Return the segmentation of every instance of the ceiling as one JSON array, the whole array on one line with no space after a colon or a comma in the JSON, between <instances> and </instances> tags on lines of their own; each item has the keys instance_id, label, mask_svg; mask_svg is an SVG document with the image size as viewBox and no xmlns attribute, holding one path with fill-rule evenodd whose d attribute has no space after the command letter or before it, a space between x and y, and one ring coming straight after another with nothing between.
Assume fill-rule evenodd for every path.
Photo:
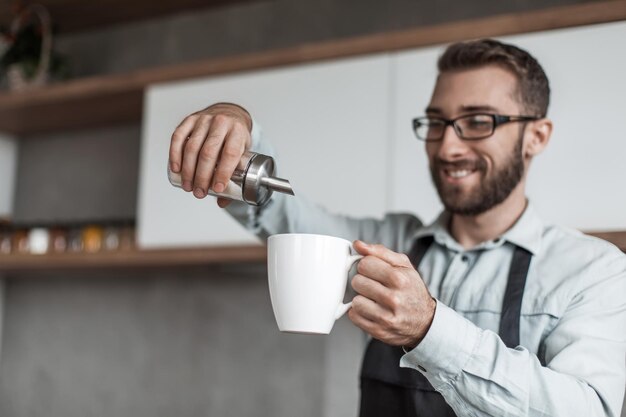
<instances>
[{"instance_id":1,"label":"ceiling","mask_svg":"<svg viewBox=\"0 0 626 417\"><path fill-rule=\"evenodd\" d=\"M40 3L47 7L51 15L57 34L94 29L110 25L124 23L197 9L203 9L227 6L238 3L249 2L253 0L48 0L30 1L0 0L0 24L8 28L15 15L16 4Z\"/></svg>"}]
</instances>

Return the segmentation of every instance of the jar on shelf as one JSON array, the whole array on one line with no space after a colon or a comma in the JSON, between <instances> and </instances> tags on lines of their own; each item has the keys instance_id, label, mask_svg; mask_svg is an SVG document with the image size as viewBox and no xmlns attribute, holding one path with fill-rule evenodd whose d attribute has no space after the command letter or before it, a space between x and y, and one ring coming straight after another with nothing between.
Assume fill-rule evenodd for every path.
<instances>
[{"instance_id":1,"label":"jar on shelf","mask_svg":"<svg viewBox=\"0 0 626 417\"><path fill-rule=\"evenodd\" d=\"M12 234L12 240L11 244L12 248L12 253L25 254L29 252L28 230L25 228L15 228Z\"/></svg>"},{"instance_id":2,"label":"jar on shelf","mask_svg":"<svg viewBox=\"0 0 626 417\"><path fill-rule=\"evenodd\" d=\"M98 252L102 249L103 240L104 232L104 228L100 225L94 224L83 227L82 232L83 248L85 252L93 253Z\"/></svg>"},{"instance_id":3,"label":"jar on shelf","mask_svg":"<svg viewBox=\"0 0 626 417\"><path fill-rule=\"evenodd\" d=\"M135 231L134 222L130 221L125 222L121 225L120 234L120 239L119 246L120 250L131 250L135 248Z\"/></svg>"},{"instance_id":4,"label":"jar on shelf","mask_svg":"<svg viewBox=\"0 0 626 417\"><path fill-rule=\"evenodd\" d=\"M60 226L57 226L50 228L50 251L54 253L63 253L67 251L68 247L68 232L67 228Z\"/></svg>"},{"instance_id":5,"label":"jar on shelf","mask_svg":"<svg viewBox=\"0 0 626 417\"><path fill-rule=\"evenodd\" d=\"M69 225L67 233L67 251L72 252L83 252L83 237L81 227L77 225Z\"/></svg>"},{"instance_id":6,"label":"jar on shelf","mask_svg":"<svg viewBox=\"0 0 626 417\"><path fill-rule=\"evenodd\" d=\"M104 229L103 244L103 249L107 251L117 251L120 247L120 227L113 223L105 225Z\"/></svg>"},{"instance_id":7,"label":"jar on shelf","mask_svg":"<svg viewBox=\"0 0 626 417\"><path fill-rule=\"evenodd\" d=\"M11 229L8 225L4 226L0 226L0 254L6 255L11 253L12 245L12 233Z\"/></svg>"},{"instance_id":8,"label":"jar on shelf","mask_svg":"<svg viewBox=\"0 0 626 417\"><path fill-rule=\"evenodd\" d=\"M48 252L50 245L50 236L49 232L47 228L42 226L34 226L29 229L28 234L28 249L31 254L36 254L38 255L45 254Z\"/></svg>"}]
</instances>

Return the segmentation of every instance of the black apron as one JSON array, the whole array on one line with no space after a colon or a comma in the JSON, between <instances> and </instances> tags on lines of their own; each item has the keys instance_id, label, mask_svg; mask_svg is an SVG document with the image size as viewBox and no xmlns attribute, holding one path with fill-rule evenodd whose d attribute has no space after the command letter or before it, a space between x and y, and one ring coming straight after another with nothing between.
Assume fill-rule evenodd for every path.
<instances>
[{"instance_id":1,"label":"black apron","mask_svg":"<svg viewBox=\"0 0 626 417\"><path fill-rule=\"evenodd\" d=\"M369 344L364 357L361 373L361 390L360 417L457 417L440 393L436 391L428 381L419 371L400 367L399 362L404 353L401 347L387 345L373 338ZM531 258L531 253L517 246L513 255L503 302L499 332L500 337L510 349L519 345L519 332L521 303ZM417 269L423 257L434 240L429 236L416 240L409 254L412 264Z\"/></svg>"}]
</instances>

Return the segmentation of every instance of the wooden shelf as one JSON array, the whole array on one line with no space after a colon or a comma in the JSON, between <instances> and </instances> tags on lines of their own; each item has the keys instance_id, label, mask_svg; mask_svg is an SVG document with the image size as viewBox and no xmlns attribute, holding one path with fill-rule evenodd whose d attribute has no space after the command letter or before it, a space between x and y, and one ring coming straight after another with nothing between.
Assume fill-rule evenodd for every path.
<instances>
[{"instance_id":1,"label":"wooden shelf","mask_svg":"<svg viewBox=\"0 0 626 417\"><path fill-rule=\"evenodd\" d=\"M195 266L214 264L260 262L266 262L266 246L251 246L214 247L181 249L138 250L94 253L72 253L37 255L23 254L0 255L0 273L28 271L109 268L131 268Z\"/></svg>"},{"instance_id":2,"label":"wooden shelf","mask_svg":"<svg viewBox=\"0 0 626 417\"><path fill-rule=\"evenodd\" d=\"M88 253L73 253L38 255L20 254L0 255L0 273L43 270L50 271L57 270L119 268L147 268L168 267L199 266L213 264L244 263L265 263L267 258L267 247L258 245L234 246L176 249L138 250L112 252ZM609 232L589 232L588 234L607 240L626 252L626 231L613 231Z\"/></svg>"},{"instance_id":3,"label":"wooden shelf","mask_svg":"<svg viewBox=\"0 0 626 417\"><path fill-rule=\"evenodd\" d=\"M0 131L22 137L40 133L99 127L115 124L140 123L144 89L151 84L197 77L237 72L366 54L385 52L445 43L470 38L505 35L623 20L626 19L626 0L612 0L553 8L538 11L502 15L467 21L449 23L407 30L311 44L271 51L219 58L122 74L84 78L25 92L0 94Z\"/></svg>"},{"instance_id":4,"label":"wooden shelf","mask_svg":"<svg viewBox=\"0 0 626 417\"><path fill-rule=\"evenodd\" d=\"M157 1L145 0L126 1L122 0L103 0L95 1L73 0L37 0L36 3L44 5L49 11L58 34L65 34L71 32L90 30L107 26L143 20L170 14L235 5L249 0L161 0ZM9 26L15 15L15 1L2 1L0 5L0 23Z\"/></svg>"}]
</instances>

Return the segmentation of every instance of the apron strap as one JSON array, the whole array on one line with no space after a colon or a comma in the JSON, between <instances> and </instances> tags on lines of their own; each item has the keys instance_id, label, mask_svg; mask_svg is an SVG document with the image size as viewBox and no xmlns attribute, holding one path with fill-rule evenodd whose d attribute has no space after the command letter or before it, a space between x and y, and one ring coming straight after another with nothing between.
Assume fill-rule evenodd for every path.
<instances>
[{"instance_id":1,"label":"apron strap","mask_svg":"<svg viewBox=\"0 0 626 417\"><path fill-rule=\"evenodd\" d=\"M509 272L508 280L503 300L500 320L499 335L508 348L514 348L520 344L520 322L521 308L525 285L530 265L532 254L528 251L516 245L513 255Z\"/></svg>"},{"instance_id":2,"label":"apron strap","mask_svg":"<svg viewBox=\"0 0 626 417\"><path fill-rule=\"evenodd\" d=\"M417 270L423 258L428 250L432 244L434 240L433 236L425 236L415 240L408 254L408 256L415 269Z\"/></svg>"}]
</instances>

